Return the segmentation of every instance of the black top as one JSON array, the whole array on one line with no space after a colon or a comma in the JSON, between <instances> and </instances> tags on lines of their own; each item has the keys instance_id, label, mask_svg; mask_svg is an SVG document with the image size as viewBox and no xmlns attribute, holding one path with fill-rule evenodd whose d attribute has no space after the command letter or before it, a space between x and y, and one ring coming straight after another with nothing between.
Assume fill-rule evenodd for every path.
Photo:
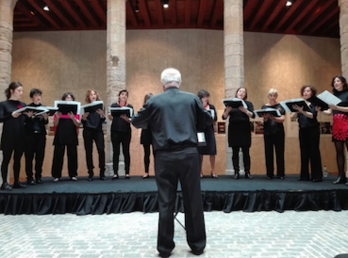
<instances>
[{"instance_id":1,"label":"black top","mask_svg":"<svg viewBox=\"0 0 348 258\"><path fill-rule=\"evenodd\" d=\"M342 102L337 105L340 106L347 107L348 105L348 91L340 91L342 92L338 92L334 95L339 98ZM342 112L337 110L333 110L333 115L339 114L343 114L347 115L347 112Z\"/></svg>"},{"instance_id":2,"label":"black top","mask_svg":"<svg viewBox=\"0 0 348 258\"><path fill-rule=\"evenodd\" d=\"M84 120L82 119L81 121L84 127L84 129L95 131L102 132L102 125L105 120L105 116L104 118L101 118L99 114L96 112L91 112L88 116L86 120Z\"/></svg>"},{"instance_id":3,"label":"black top","mask_svg":"<svg viewBox=\"0 0 348 258\"><path fill-rule=\"evenodd\" d=\"M236 123L245 122L249 122L250 120L249 116L243 112L238 109L240 108L234 108L230 111L229 116L229 124ZM247 106L247 110L248 110L253 113L252 119L253 118L255 117L253 105L252 103L248 101L243 101L245 102ZM222 119L225 120L227 119L222 115Z\"/></svg>"},{"instance_id":4,"label":"black top","mask_svg":"<svg viewBox=\"0 0 348 258\"><path fill-rule=\"evenodd\" d=\"M300 113L298 113L298 117L299 127L302 128L307 128L315 126L319 126L319 122L317 120L317 111L315 109L315 105L314 107L311 103L309 106L309 107L313 115L313 119L311 119L307 117Z\"/></svg>"},{"instance_id":5,"label":"black top","mask_svg":"<svg viewBox=\"0 0 348 258\"><path fill-rule=\"evenodd\" d=\"M58 126L57 126L54 140L53 145L58 145L56 144L65 145L71 144L78 145L78 139L77 130L78 130L73 121L70 117L68 118L62 118L62 116L59 120Z\"/></svg>"},{"instance_id":6,"label":"black top","mask_svg":"<svg viewBox=\"0 0 348 258\"><path fill-rule=\"evenodd\" d=\"M24 144L25 132L25 124L26 116L23 114L16 118L12 118L12 112L16 110L26 106L26 104L22 102L18 101L10 100L0 102L0 122L4 123L3 125L1 141L1 149L3 150L7 148L11 148L17 144Z\"/></svg>"},{"instance_id":7,"label":"black top","mask_svg":"<svg viewBox=\"0 0 348 258\"><path fill-rule=\"evenodd\" d=\"M116 131L123 132L129 132L131 131L131 127L129 122L128 124L124 119L114 116L112 122L111 127L111 131L114 132L118 132ZM114 103L110 106L113 107L121 107L117 104L119 103ZM129 107L133 109L133 113L134 115L134 110L132 105L128 104L127 103L127 107Z\"/></svg>"},{"instance_id":8,"label":"black top","mask_svg":"<svg viewBox=\"0 0 348 258\"><path fill-rule=\"evenodd\" d=\"M41 115L39 116L32 116L31 118L27 118L26 121L25 125L26 133L27 135L34 134L42 134L46 135L47 134L45 125L48 123L48 118L46 121ZM38 107L43 105L41 103L39 104L32 103L27 106L29 106Z\"/></svg>"},{"instance_id":9,"label":"black top","mask_svg":"<svg viewBox=\"0 0 348 258\"><path fill-rule=\"evenodd\" d=\"M160 150L174 150L192 146L197 147L197 127L201 130L210 125L212 120L208 112L205 111L199 98L193 94L180 91L179 88L174 88L169 88L163 93L151 97L137 114L132 117L132 122L135 127L145 129L147 128L151 130L153 137L153 146L155 151Z\"/></svg>"},{"instance_id":10,"label":"black top","mask_svg":"<svg viewBox=\"0 0 348 258\"><path fill-rule=\"evenodd\" d=\"M284 131L284 128L283 123L279 123L273 120L268 119L268 120L264 122L264 135L271 135L276 133L280 131ZM278 103L278 104L272 106L264 105L263 105L261 109L265 109L270 108L277 109L280 113L281 115L285 115L285 111L283 107Z\"/></svg>"}]
</instances>

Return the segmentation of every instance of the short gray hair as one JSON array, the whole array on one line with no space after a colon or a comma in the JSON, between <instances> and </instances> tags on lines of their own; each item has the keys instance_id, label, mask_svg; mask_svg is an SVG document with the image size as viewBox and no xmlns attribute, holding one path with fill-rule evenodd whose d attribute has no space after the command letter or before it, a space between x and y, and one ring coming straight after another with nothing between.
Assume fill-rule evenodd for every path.
<instances>
[{"instance_id":1,"label":"short gray hair","mask_svg":"<svg viewBox=\"0 0 348 258\"><path fill-rule=\"evenodd\" d=\"M166 68L161 74L161 81L164 87L166 88L171 87L175 87L179 88L181 84L181 76L180 72L176 69L172 68Z\"/></svg>"}]
</instances>

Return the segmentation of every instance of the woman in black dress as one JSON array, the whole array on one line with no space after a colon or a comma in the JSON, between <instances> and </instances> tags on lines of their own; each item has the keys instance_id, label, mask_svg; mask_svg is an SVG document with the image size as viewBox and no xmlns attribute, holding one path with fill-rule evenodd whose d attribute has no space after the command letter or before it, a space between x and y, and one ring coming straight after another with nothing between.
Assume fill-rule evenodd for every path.
<instances>
[{"instance_id":1,"label":"woman in black dress","mask_svg":"<svg viewBox=\"0 0 348 258\"><path fill-rule=\"evenodd\" d=\"M27 112L22 115L21 113L13 113L15 110L20 109L26 106L26 104L19 101L21 99L23 92L23 86L18 82L12 82L5 91L5 93L7 100L0 103L0 122L3 122L3 126L1 140L1 149L3 152L3 160L1 166L1 173L3 182L0 189L3 190L12 190L12 188L23 188L26 186L19 182L20 167L21 163L21 158L24 152L25 144L25 116L31 117L33 113L31 112ZM13 152L13 161L14 183L12 187L7 183L8 171L8 167L12 154Z\"/></svg>"},{"instance_id":2,"label":"woman in black dress","mask_svg":"<svg viewBox=\"0 0 348 258\"><path fill-rule=\"evenodd\" d=\"M304 111L304 108L296 105L292 106L298 111L293 115L292 120L298 119L299 127L299 139L300 143L301 163L301 173L299 181L306 181L321 182L323 174L322 173L322 165L320 151L320 132L319 123L317 120L317 112L320 110L314 106L306 101L307 105L309 106L310 112ZM303 86L301 89L301 93L302 97L306 100L316 95L316 91L315 87L311 86ZM309 160L311 165L311 176L310 178L309 171Z\"/></svg>"},{"instance_id":3,"label":"woman in black dress","mask_svg":"<svg viewBox=\"0 0 348 258\"><path fill-rule=\"evenodd\" d=\"M61 115L63 114L58 111L54 117L54 125L56 129L55 134L54 143L53 141L54 148L54 152L52 166L52 175L54 179L53 182L58 182L61 177L64 158L65 146L67 148L68 168L68 174L72 181L77 181L78 155L77 156L78 134L78 130L80 123L79 119L80 119L79 115L75 115L71 112L66 115ZM74 101L75 99L72 93L68 92L63 94L62 100L67 101Z\"/></svg>"},{"instance_id":4,"label":"woman in black dress","mask_svg":"<svg viewBox=\"0 0 348 258\"><path fill-rule=\"evenodd\" d=\"M338 173L338 179L333 182L335 184L343 184L347 182L347 181L344 169L345 161L344 147L345 143L348 150L348 95L348 87L347 82L345 78L341 76L335 76L332 80L331 86L333 87L333 92L335 96L339 98L342 102L337 105L329 105L330 109L323 111L324 114L329 115L333 114L332 139L335 145L336 151L336 158L339 175Z\"/></svg>"},{"instance_id":5,"label":"woman in black dress","mask_svg":"<svg viewBox=\"0 0 348 258\"><path fill-rule=\"evenodd\" d=\"M243 155L243 160L245 172L245 178L252 179L250 172L250 157L251 137L251 133L250 118L254 118L255 116L253 112L254 111L253 104L247 100L247 90L243 87L239 87L236 92L235 97L245 101L247 108L242 106L238 108L234 108L227 106L222 116L222 119L225 120L229 117L228 136L229 147L232 147L232 162L234 169L234 179L238 179L240 170L239 165L239 151L241 147Z\"/></svg>"},{"instance_id":6,"label":"woman in black dress","mask_svg":"<svg viewBox=\"0 0 348 258\"><path fill-rule=\"evenodd\" d=\"M111 138L113 149L113 164L114 174L112 180L118 179L119 156L120 154L120 147L121 143L124 157L125 169L125 178L128 179L130 178L129 172L130 168L130 149L131 133L131 128L130 124L132 120L125 115L121 115L120 117L113 117L110 113L108 116L110 121L112 121L111 128ZM133 109L133 106L127 103L128 95L128 90L121 90L119 93L119 100L117 103L113 103L110 107L129 107Z\"/></svg>"},{"instance_id":7,"label":"woman in black dress","mask_svg":"<svg viewBox=\"0 0 348 258\"><path fill-rule=\"evenodd\" d=\"M86 155L86 162L88 170L88 181L92 181L94 173L93 171L94 167L93 162L93 141L95 142L97 149L99 157L100 180L105 180L105 154L104 135L102 125L105 120L105 115L103 109L99 109L92 113L86 112L82 117L82 123L84 127L83 133L84 143ZM85 99L86 103L92 103L100 100L97 91L93 90L88 90Z\"/></svg>"},{"instance_id":8,"label":"woman in black dress","mask_svg":"<svg viewBox=\"0 0 348 258\"><path fill-rule=\"evenodd\" d=\"M269 102L261 107L265 109L269 108L276 109L280 112L281 116L279 117L275 117L271 115L264 115L264 143L266 163L267 177L268 179L272 179L274 176L274 148L276 155L277 173L277 177L283 180L285 175L284 170L285 170L284 159L285 133L283 123L285 119L285 111L281 105L277 101L278 94L277 90L272 88L268 93Z\"/></svg>"},{"instance_id":9,"label":"woman in black dress","mask_svg":"<svg viewBox=\"0 0 348 258\"><path fill-rule=\"evenodd\" d=\"M216 148L216 143L214 131L214 127L213 123L217 121L217 115L215 107L213 105L209 104L209 99L210 95L209 92L205 91L206 90L202 90L198 92L198 96L202 102L203 106L206 110L210 110L212 117L213 122L211 126L206 127L204 131L206 141L206 145L204 146L200 146L198 147L198 151L201 157L201 179L203 176L202 166L203 162L203 155L209 155L210 159L211 169L211 177L215 178L219 178L218 177L215 171L215 157L217 153Z\"/></svg>"},{"instance_id":10,"label":"woman in black dress","mask_svg":"<svg viewBox=\"0 0 348 258\"><path fill-rule=\"evenodd\" d=\"M149 174L150 155L150 149L152 142L152 135L150 129L142 129L141 134L141 139L140 143L143 145L144 153L144 164L145 172L142 178L145 179L150 177ZM145 95L144 100L144 106L146 102L146 101L154 95L151 93L149 93Z\"/></svg>"}]
</instances>

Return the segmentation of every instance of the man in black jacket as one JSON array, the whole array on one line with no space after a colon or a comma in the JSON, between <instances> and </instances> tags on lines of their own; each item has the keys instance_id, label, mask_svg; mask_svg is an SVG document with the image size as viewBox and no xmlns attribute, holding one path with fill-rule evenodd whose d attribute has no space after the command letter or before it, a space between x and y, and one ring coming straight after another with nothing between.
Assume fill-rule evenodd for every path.
<instances>
[{"instance_id":1,"label":"man in black jacket","mask_svg":"<svg viewBox=\"0 0 348 258\"><path fill-rule=\"evenodd\" d=\"M150 98L139 112L139 113L133 116L132 122L135 127L144 129L148 128L152 132L153 138L153 145L155 153L155 174L158 191L159 221L157 249L162 257L169 257L175 246L173 239L174 233L174 210L178 181L180 181L183 197L185 213L185 222L187 233L187 241L193 253L197 255L202 254L206 244L206 237L200 181L200 158L197 149L197 129L202 129L211 124L211 116L205 111L199 98L193 94L180 91L179 87L181 83L181 75L179 71L172 68L168 68L162 72L161 77L164 93L159 94Z\"/></svg>"}]
</instances>

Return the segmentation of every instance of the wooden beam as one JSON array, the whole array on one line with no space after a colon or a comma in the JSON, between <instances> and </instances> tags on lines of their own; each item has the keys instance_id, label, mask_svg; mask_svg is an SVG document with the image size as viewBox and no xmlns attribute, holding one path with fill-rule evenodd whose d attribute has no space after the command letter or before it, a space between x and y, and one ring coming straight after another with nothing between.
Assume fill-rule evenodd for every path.
<instances>
[{"instance_id":1,"label":"wooden beam","mask_svg":"<svg viewBox=\"0 0 348 258\"><path fill-rule=\"evenodd\" d=\"M147 28L151 28L151 23L148 10L145 0L139 0L139 8L142 16L144 20L145 26Z\"/></svg>"},{"instance_id":2,"label":"wooden beam","mask_svg":"<svg viewBox=\"0 0 348 258\"><path fill-rule=\"evenodd\" d=\"M159 26L164 26L164 25L163 8L161 0L155 0L155 7L156 9L158 22Z\"/></svg>"},{"instance_id":3,"label":"wooden beam","mask_svg":"<svg viewBox=\"0 0 348 258\"><path fill-rule=\"evenodd\" d=\"M91 22L93 26L97 28L101 26L100 25L98 22L98 18L97 17L91 8L89 4L86 0L75 0L77 5L79 6L84 16Z\"/></svg>"},{"instance_id":4,"label":"wooden beam","mask_svg":"<svg viewBox=\"0 0 348 258\"><path fill-rule=\"evenodd\" d=\"M50 10L54 12L60 20L64 22L64 24L71 28L72 27L74 27L74 21L73 21L68 17L66 12L61 7L56 4L56 1L48 0L43 0L47 6L48 6Z\"/></svg>"},{"instance_id":5,"label":"wooden beam","mask_svg":"<svg viewBox=\"0 0 348 258\"><path fill-rule=\"evenodd\" d=\"M173 25L177 25L177 19L176 15L177 17L176 10L177 12L176 7L176 0L169 0L169 9L171 12L171 17L172 23Z\"/></svg>"},{"instance_id":6,"label":"wooden beam","mask_svg":"<svg viewBox=\"0 0 348 258\"><path fill-rule=\"evenodd\" d=\"M312 0L305 2L308 4L305 8L296 18L285 31L286 34L292 32L293 29L298 23L299 22L313 9L318 2L320 0Z\"/></svg>"},{"instance_id":7,"label":"wooden beam","mask_svg":"<svg viewBox=\"0 0 348 258\"><path fill-rule=\"evenodd\" d=\"M200 0L199 10L198 15L197 23L197 27L202 27L204 19L206 6L207 4L207 0Z\"/></svg>"},{"instance_id":8,"label":"wooden beam","mask_svg":"<svg viewBox=\"0 0 348 258\"><path fill-rule=\"evenodd\" d=\"M334 4L332 3L338 0L328 0L323 6L318 8L313 14L309 16L308 20L297 30L295 31L300 34L314 21L314 20L332 4Z\"/></svg>"},{"instance_id":9,"label":"wooden beam","mask_svg":"<svg viewBox=\"0 0 348 258\"><path fill-rule=\"evenodd\" d=\"M331 9L327 15L325 15L325 17L316 23L316 25L310 30L308 34L310 35L314 33L317 30L326 22L332 17L338 13L339 13L339 7L335 5L332 9Z\"/></svg>"},{"instance_id":10,"label":"wooden beam","mask_svg":"<svg viewBox=\"0 0 348 258\"><path fill-rule=\"evenodd\" d=\"M246 5L243 12L243 19L245 22L249 20L250 17L254 11L257 6L259 2L259 0L249 0Z\"/></svg>"},{"instance_id":11,"label":"wooden beam","mask_svg":"<svg viewBox=\"0 0 348 258\"><path fill-rule=\"evenodd\" d=\"M52 24L54 28L59 29L63 28L62 27L57 20L52 17L44 10L43 10L41 6L39 6L35 0L27 0L36 10L38 12L48 21Z\"/></svg>"},{"instance_id":12,"label":"wooden beam","mask_svg":"<svg viewBox=\"0 0 348 258\"><path fill-rule=\"evenodd\" d=\"M136 18L135 12L131 3L130 0L127 0L126 3L126 8L129 8L130 9L130 13L131 13L130 17L129 17L134 27L138 27L139 26L137 16Z\"/></svg>"},{"instance_id":13,"label":"wooden beam","mask_svg":"<svg viewBox=\"0 0 348 258\"><path fill-rule=\"evenodd\" d=\"M101 21L102 21L105 25L107 21L106 20L106 10L104 4L100 1L102 0L95 0L91 2L91 4L96 13Z\"/></svg>"},{"instance_id":14,"label":"wooden beam","mask_svg":"<svg viewBox=\"0 0 348 258\"><path fill-rule=\"evenodd\" d=\"M185 0L185 26L190 26L191 22L191 0Z\"/></svg>"},{"instance_id":15,"label":"wooden beam","mask_svg":"<svg viewBox=\"0 0 348 258\"><path fill-rule=\"evenodd\" d=\"M260 8L257 13L255 18L253 19L251 24L248 29L249 30L253 30L256 25L259 21L265 14L270 6L271 6L272 2L272 1L267 0L269 1L263 1L263 2Z\"/></svg>"},{"instance_id":16,"label":"wooden beam","mask_svg":"<svg viewBox=\"0 0 348 258\"><path fill-rule=\"evenodd\" d=\"M274 20L278 15L282 9L283 9L286 4L287 0L280 0L277 5L273 12L272 13L268 18L262 27L261 31L265 31L268 27Z\"/></svg>"},{"instance_id":17,"label":"wooden beam","mask_svg":"<svg viewBox=\"0 0 348 258\"><path fill-rule=\"evenodd\" d=\"M280 29L281 27L290 17L297 9L303 2L301 1L297 1L290 7L289 8L289 9L285 16L284 16L274 29L273 31L275 32L276 31Z\"/></svg>"},{"instance_id":18,"label":"wooden beam","mask_svg":"<svg viewBox=\"0 0 348 258\"><path fill-rule=\"evenodd\" d=\"M29 19L33 22L37 24L36 25L40 27L40 26L44 28L48 28L51 26L49 25L48 25L46 21L39 16L37 15L32 15L30 12L30 11L32 7L26 2L18 1L16 5L16 9L17 7L19 11L20 11Z\"/></svg>"},{"instance_id":19,"label":"wooden beam","mask_svg":"<svg viewBox=\"0 0 348 258\"><path fill-rule=\"evenodd\" d=\"M220 16L221 18L221 10L222 12L222 16L223 14L223 0L215 0L214 6L213 8L213 12L210 24L210 27L215 27L216 25L217 20Z\"/></svg>"},{"instance_id":20,"label":"wooden beam","mask_svg":"<svg viewBox=\"0 0 348 258\"><path fill-rule=\"evenodd\" d=\"M82 28L87 29L87 22L85 18L71 6L71 1L61 1L62 6L67 10L67 11Z\"/></svg>"}]
</instances>

